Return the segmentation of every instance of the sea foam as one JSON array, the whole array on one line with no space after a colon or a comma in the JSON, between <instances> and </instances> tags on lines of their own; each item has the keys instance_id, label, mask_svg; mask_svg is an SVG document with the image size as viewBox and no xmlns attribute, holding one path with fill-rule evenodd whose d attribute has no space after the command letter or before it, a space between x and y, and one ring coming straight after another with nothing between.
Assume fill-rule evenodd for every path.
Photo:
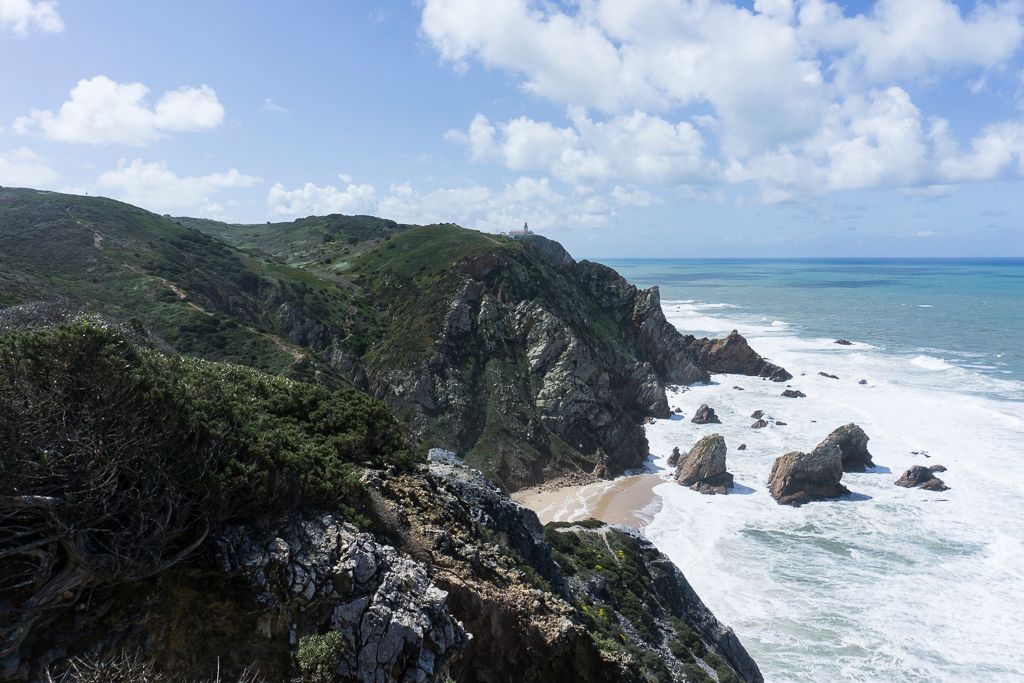
<instances>
[{"instance_id":1,"label":"sea foam","mask_svg":"<svg viewBox=\"0 0 1024 683\"><path fill-rule=\"evenodd\" d=\"M1024 680L1024 540L1024 464L1019 456L1024 440L1024 384L990 377L927 355L902 356L871 347L843 347L825 339L804 339L785 328L752 318L708 316L697 303L666 302L667 317L683 331L714 335L738 328L761 354L795 374L784 384L743 376L714 376L714 383L670 394L670 404L684 413L648 426L653 467L668 475L667 457L674 445L686 452L704 433L721 432L728 444L728 466L738 486L731 496L705 496L667 481L655 489L663 504L645 532L677 563L711 609L735 630L770 681L861 681ZM795 508L776 505L765 486L774 459L790 450L810 450L833 429L850 421L861 425L871 438L869 448L879 466L874 472L844 475L843 482L854 494L843 499ZM895 487L894 480L913 464L942 464L950 469L940 475L952 489L941 493ZM713 407L723 422L719 425L693 425L688 419L702 402ZM767 429L751 430L754 409L774 418ZM787 384L808 395L795 400L779 396ZM820 376L819 371L837 375L838 380Z\"/></svg>"}]
</instances>

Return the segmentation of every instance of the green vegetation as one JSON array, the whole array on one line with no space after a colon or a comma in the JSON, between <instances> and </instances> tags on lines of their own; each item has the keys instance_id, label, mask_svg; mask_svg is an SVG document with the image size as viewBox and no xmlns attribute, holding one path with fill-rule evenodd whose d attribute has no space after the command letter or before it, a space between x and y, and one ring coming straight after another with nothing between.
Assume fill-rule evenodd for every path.
<instances>
[{"instance_id":1,"label":"green vegetation","mask_svg":"<svg viewBox=\"0 0 1024 683\"><path fill-rule=\"evenodd\" d=\"M343 635L335 630L324 634L305 636L299 639L296 659L303 676L303 680L312 683L332 683L335 679L335 671L344 656L345 646Z\"/></svg>"}]
</instances>

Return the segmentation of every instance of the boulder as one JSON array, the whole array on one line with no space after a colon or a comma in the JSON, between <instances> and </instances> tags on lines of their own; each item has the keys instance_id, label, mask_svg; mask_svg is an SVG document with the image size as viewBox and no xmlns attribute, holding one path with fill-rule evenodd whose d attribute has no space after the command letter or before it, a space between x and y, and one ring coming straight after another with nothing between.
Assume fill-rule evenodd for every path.
<instances>
[{"instance_id":1,"label":"boulder","mask_svg":"<svg viewBox=\"0 0 1024 683\"><path fill-rule=\"evenodd\" d=\"M732 388L735 390L744 391L744 388L740 386L736 385L735 384Z\"/></svg>"},{"instance_id":2,"label":"boulder","mask_svg":"<svg viewBox=\"0 0 1024 683\"><path fill-rule=\"evenodd\" d=\"M931 468L919 465L915 465L906 471L895 483L898 486L909 488L915 487L935 491L944 491L949 489L940 478L936 477Z\"/></svg>"},{"instance_id":3,"label":"boulder","mask_svg":"<svg viewBox=\"0 0 1024 683\"><path fill-rule=\"evenodd\" d=\"M867 448L867 443L869 439L864 430L854 423L850 423L834 430L816 447L820 449L834 444L840 450L843 472L863 472L874 466L871 455Z\"/></svg>"},{"instance_id":4,"label":"boulder","mask_svg":"<svg viewBox=\"0 0 1024 683\"><path fill-rule=\"evenodd\" d=\"M679 407L676 407L673 409L673 413L678 414L682 414L683 411Z\"/></svg>"},{"instance_id":5,"label":"boulder","mask_svg":"<svg viewBox=\"0 0 1024 683\"><path fill-rule=\"evenodd\" d=\"M742 451L747 449L747 447L745 443L744 444L740 444L737 449L737 450Z\"/></svg>"},{"instance_id":6,"label":"boulder","mask_svg":"<svg viewBox=\"0 0 1024 683\"><path fill-rule=\"evenodd\" d=\"M669 456L667 464L671 467L675 467L678 465L681 455L678 447L674 447L670 456Z\"/></svg>"},{"instance_id":7,"label":"boulder","mask_svg":"<svg viewBox=\"0 0 1024 683\"><path fill-rule=\"evenodd\" d=\"M842 339L838 339L833 343L846 346L852 345L852 342L848 340L844 339L840 338Z\"/></svg>"},{"instance_id":8,"label":"boulder","mask_svg":"<svg viewBox=\"0 0 1024 683\"><path fill-rule=\"evenodd\" d=\"M833 374L830 374L822 371L817 374L820 376L833 379L839 379L839 377Z\"/></svg>"},{"instance_id":9,"label":"boulder","mask_svg":"<svg viewBox=\"0 0 1024 683\"><path fill-rule=\"evenodd\" d=\"M843 473L839 449L834 445L816 449L809 453L798 452L794 451L777 458L773 465L768 483L770 492L779 504L798 506L806 502L836 498L850 492L840 482Z\"/></svg>"},{"instance_id":10,"label":"boulder","mask_svg":"<svg viewBox=\"0 0 1024 683\"><path fill-rule=\"evenodd\" d=\"M762 410L756 410L749 416L755 419L759 419L763 417L764 415L764 411Z\"/></svg>"},{"instance_id":11,"label":"boulder","mask_svg":"<svg viewBox=\"0 0 1024 683\"><path fill-rule=\"evenodd\" d=\"M724 438L718 434L710 434L699 440L685 457L681 458L676 471L676 482L704 494L725 494L733 484L733 476L726 471L726 458L727 448Z\"/></svg>"},{"instance_id":12,"label":"boulder","mask_svg":"<svg viewBox=\"0 0 1024 683\"><path fill-rule=\"evenodd\" d=\"M776 420L775 423L776 426L786 426L788 423L782 421Z\"/></svg>"},{"instance_id":13,"label":"boulder","mask_svg":"<svg viewBox=\"0 0 1024 683\"><path fill-rule=\"evenodd\" d=\"M754 429L759 429L767 427L769 424L769 422L763 419L757 419L750 427Z\"/></svg>"},{"instance_id":14,"label":"boulder","mask_svg":"<svg viewBox=\"0 0 1024 683\"><path fill-rule=\"evenodd\" d=\"M860 385L867 385L868 383L866 379L862 379L858 381L859 386Z\"/></svg>"},{"instance_id":15,"label":"boulder","mask_svg":"<svg viewBox=\"0 0 1024 683\"><path fill-rule=\"evenodd\" d=\"M691 423L699 424L720 423L721 421L715 413L714 410L705 404L702 404L691 419Z\"/></svg>"},{"instance_id":16,"label":"boulder","mask_svg":"<svg viewBox=\"0 0 1024 683\"><path fill-rule=\"evenodd\" d=\"M787 389L782 392L781 396L791 398L798 398L807 397L804 393L798 390Z\"/></svg>"}]
</instances>

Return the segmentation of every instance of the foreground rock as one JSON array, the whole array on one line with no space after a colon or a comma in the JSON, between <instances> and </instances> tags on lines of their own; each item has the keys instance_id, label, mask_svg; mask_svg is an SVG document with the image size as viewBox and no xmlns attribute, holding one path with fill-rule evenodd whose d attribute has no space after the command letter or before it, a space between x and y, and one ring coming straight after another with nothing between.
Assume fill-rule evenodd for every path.
<instances>
[{"instance_id":1,"label":"foreground rock","mask_svg":"<svg viewBox=\"0 0 1024 683\"><path fill-rule=\"evenodd\" d=\"M950 488L939 478L934 474L935 470L929 467L915 465L906 471L895 483L898 486L909 488L921 488L926 490L939 491L944 491ZM945 471L945 467L943 469L939 471Z\"/></svg>"},{"instance_id":2,"label":"foreground rock","mask_svg":"<svg viewBox=\"0 0 1024 683\"><path fill-rule=\"evenodd\" d=\"M708 338L696 339L691 336L686 337L690 342L690 348L697 357L699 365L714 373L742 374L762 377L779 382L791 379L792 375L784 369L766 360L753 350L742 335L734 329L726 338L717 340Z\"/></svg>"},{"instance_id":3,"label":"foreground rock","mask_svg":"<svg viewBox=\"0 0 1024 683\"><path fill-rule=\"evenodd\" d=\"M836 498L848 493L848 489L840 483L843 472L840 452L836 446L831 445L823 448L817 448L810 453L792 452L777 458L773 466L768 483L770 492L779 504L798 506L808 502Z\"/></svg>"},{"instance_id":4,"label":"foreground rock","mask_svg":"<svg viewBox=\"0 0 1024 683\"><path fill-rule=\"evenodd\" d=\"M818 445L817 449L825 448L831 446L836 446L840 451L842 463L843 472L863 472L875 466L870 453L867 448L868 437L864 430L854 423L850 423L834 430Z\"/></svg>"},{"instance_id":5,"label":"foreground rock","mask_svg":"<svg viewBox=\"0 0 1024 683\"><path fill-rule=\"evenodd\" d=\"M705 404L702 404L698 409L691 420L692 423L699 424L720 423L721 421L715 413L714 410Z\"/></svg>"},{"instance_id":6,"label":"foreground rock","mask_svg":"<svg viewBox=\"0 0 1024 683\"><path fill-rule=\"evenodd\" d=\"M718 434L710 434L699 440L684 458L680 460L676 473L676 482L704 494L726 494L733 483L733 474L726 472L726 459L727 449L724 437Z\"/></svg>"}]
</instances>

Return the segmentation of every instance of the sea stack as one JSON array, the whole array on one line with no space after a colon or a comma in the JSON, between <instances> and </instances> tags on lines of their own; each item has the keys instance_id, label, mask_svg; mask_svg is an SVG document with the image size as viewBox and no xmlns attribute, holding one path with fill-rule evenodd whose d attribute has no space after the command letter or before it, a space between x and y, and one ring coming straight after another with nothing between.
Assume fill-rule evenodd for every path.
<instances>
[{"instance_id":1,"label":"sea stack","mask_svg":"<svg viewBox=\"0 0 1024 683\"><path fill-rule=\"evenodd\" d=\"M726 457L727 449L724 437L718 434L711 434L700 439L680 461L676 471L676 482L704 494L726 494L733 483L733 475L726 471Z\"/></svg>"},{"instance_id":2,"label":"sea stack","mask_svg":"<svg viewBox=\"0 0 1024 683\"><path fill-rule=\"evenodd\" d=\"M836 498L850 492L840 482L843 473L840 452L837 446L831 445L817 448L810 453L790 452L776 459L771 472L768 483L770 492L779 504L798 506L806 502Z\"/></svg>"},{"instance_id":3,"label":"sea stack","mask_svg":"<svg viewBox=\"0 0 1024 683\"><path fill-rule=\"evenodd\" d=\"M915 465L906 471L895 483L898 486L909 488L921 488L926 490L939 491L944 491L950 488L939 478L934 474L935 470L932 468L919 465ZM943 467L940 471L946 471Z\"/></svg>"},{"instance_id":4,"label":"sea stack","mask_svg":"<svg viewBox=\"0 0 1024 683\"><path fill-rule=\"evenodd\" d=\"M867 449L869 438L862 428L854 423L850 423L836 429L827 436L815 449L819 449L834 445L839 449L841 456L842 468L844 472L863 472L875 466L870 453Z\"/></svg>"},{"instance_id":5,"label":"sea stack","mask_svg":"<svg viewBox=\"0 0 1024 683\"><path fill-rule=\"evenodd\" d=\"M721 421L715 413L715 411L705 404L702 404L698 409L691 420L691 422L698 424L720 423Z\"/></svg>"},{"instance_id":6,"label":"sea stack","mask_svg":"<svg viewBox=\"0 0 1024 683\"><path fill-rule=\"evenodd\" d=\"M668 459L667 464L671 467L675 467L678 465L681 455L679 448L674 446Z\"/></svg>"}]
</instances>

